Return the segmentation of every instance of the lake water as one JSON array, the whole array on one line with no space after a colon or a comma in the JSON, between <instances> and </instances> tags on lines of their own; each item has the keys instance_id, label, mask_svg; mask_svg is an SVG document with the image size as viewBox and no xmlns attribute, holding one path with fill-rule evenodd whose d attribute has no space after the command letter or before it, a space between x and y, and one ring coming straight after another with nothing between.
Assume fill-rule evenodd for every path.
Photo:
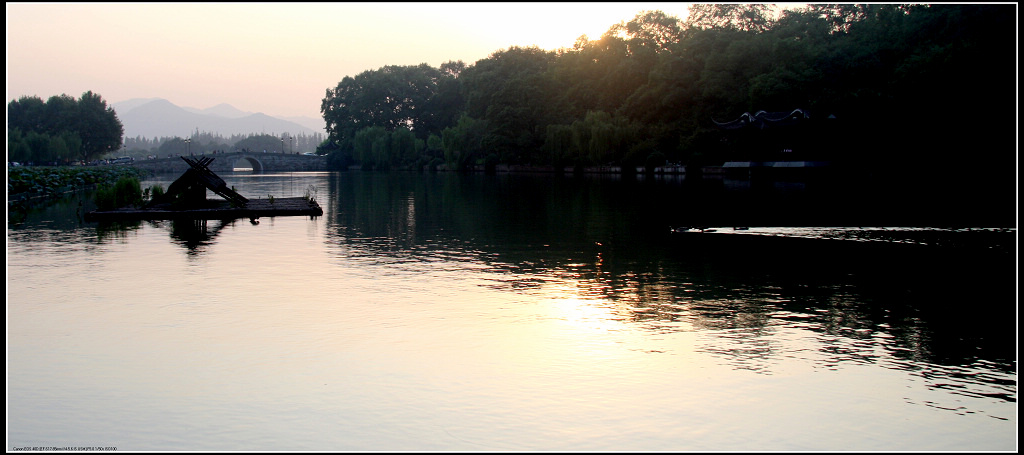
<instances>
[{"instance_id":1,"label":"lake water","mask_svg":"<svg viewBox=\"0 0 1024 455\"><path fill-rule=\"evenodd\" d=\"M222 174L227 183L249 198L316 196L324 216L200 222L142 222L113 227L80 221L92 202L77 194L51 204L9 211L7 237L7 449L101 447L145 451L374 450L385 451L580 451L1017 450L1016 228L993 228L981 214L957 212L960 227L910 226L898 217L909 212L853 192L820 191L814 184L731 182L699 184L682 179L350 173ZM177 174L144 181L168 186Z\"/></svg>"}]
</instances>

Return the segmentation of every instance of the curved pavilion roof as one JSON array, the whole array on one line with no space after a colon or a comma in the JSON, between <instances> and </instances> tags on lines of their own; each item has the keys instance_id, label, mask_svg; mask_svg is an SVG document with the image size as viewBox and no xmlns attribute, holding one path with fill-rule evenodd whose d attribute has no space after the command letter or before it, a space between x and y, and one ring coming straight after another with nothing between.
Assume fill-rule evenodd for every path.
<instances>
[{"instance_id":1,"label":"curved pavilion roof","mask_svg":"<svg viewBox=\"0 0 1024 455\"><path fill-rule=\"evenodd\" d=\"M752 114L748 112L743 113L738 119L727 122L719 122L713 119L712 120L718 127L729 130L746 128L750 127L761 129L768 127L792 125L810 117L804 110L797 108L792 111L786 112L769 112L762 110Z\"/></svg>"}]
</instances>

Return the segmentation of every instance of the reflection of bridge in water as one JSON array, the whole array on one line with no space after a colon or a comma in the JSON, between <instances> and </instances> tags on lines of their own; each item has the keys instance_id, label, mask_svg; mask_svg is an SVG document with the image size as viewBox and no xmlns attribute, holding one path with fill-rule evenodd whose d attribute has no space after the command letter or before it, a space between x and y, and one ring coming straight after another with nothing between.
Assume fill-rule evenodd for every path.
<instances>
[{"instance_id":1,"label":"reflection of bridge in water","mask_svg":"<svg viewBox=\"0 0 1024 455\"><path fill-rule=\"evenodd\" d=\"M204 155L215 159L207 168L215 172L230 172L237 168L251 168L255 173L270 172L327 171L326 157L296 154L274 153L235 152L233 153L220 153ZM176 155L168 158L160 158L148 160L136 160L133 165L138 168L150 170L155 173L181 173L189 168L188 164Z\"/></svg>"}]
</instances>

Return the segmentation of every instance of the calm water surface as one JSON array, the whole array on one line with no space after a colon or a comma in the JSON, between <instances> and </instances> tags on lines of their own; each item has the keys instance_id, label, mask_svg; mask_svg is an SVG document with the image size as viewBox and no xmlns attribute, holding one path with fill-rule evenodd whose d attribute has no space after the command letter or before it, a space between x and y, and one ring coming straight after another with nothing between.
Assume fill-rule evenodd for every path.
<instances>
[{"instance_id":1,"label":"calm water surface","mask_svg":"<svg viewBox=\"0 0 1024 455\"><path fill-rule=\"evenodd\" d=\"M1017 445L1016 229L837 228L750 222L747 230L713 224L717 232L670 232L673 227L737 220L735 212L785 215L802 223L815 199L813 187L724 185L708 190L669 179L612 180L516 176L472 176L356 173L291 173L223 175L236 190L250 198L303 196L310 189L326 211L323 217L283 217L227 222L141 222L117 227L80 222L80 213L91 209L89 199L74 195L51 205L9 211L7 236L7 447L113 446L121 450L559 450L694 451L727 450L1015 450ZM765 194L791 194L787 207L764 208ZM841 220L839 209L818 215L829 222ZM168 186L176 174L145 181Z\"/></svg>"}]
</instances>

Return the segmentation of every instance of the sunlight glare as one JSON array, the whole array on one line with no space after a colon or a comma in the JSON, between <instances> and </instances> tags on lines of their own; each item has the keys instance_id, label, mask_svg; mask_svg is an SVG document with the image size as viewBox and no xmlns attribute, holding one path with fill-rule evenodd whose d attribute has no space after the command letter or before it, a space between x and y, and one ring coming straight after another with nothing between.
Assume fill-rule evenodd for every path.
<instances>
[{"instance_id":1,"label":"sunlight glare","mask_svg":"<svg viewBox=\"0 0 1024 455\"><path fill-rule=\"evenodd\" d=\"M623 330L624 317L616 313L615 306L603 300L585 299L573 296L553 299L552 316L567 323L575 328L589 331L608 332Z\"/></svg>"},{"instance_id":2,"label":"sunlight glare","mask_svg":"<svg viewBox=\"0 0 1024 455\"><path fill-rule=\"evenodd\" d=\"M683 21L688 13L688 3L576 3L572 13L560 16L557 21L559 25L555 27L550 27L550 21L531 20L531 16L542 15L562 11L566 4L558 3L531 5L529 11L509 11L511 20L505 23L515 24L515 33L510 33L516 41L513 45L526 46L535 45L546 50L556 50L560 48L571 48L580 36L586 35L589 40L597 40L615 24L632 20L639 12L651 10L660 10Z\"/></svg>"}]
</instances>

